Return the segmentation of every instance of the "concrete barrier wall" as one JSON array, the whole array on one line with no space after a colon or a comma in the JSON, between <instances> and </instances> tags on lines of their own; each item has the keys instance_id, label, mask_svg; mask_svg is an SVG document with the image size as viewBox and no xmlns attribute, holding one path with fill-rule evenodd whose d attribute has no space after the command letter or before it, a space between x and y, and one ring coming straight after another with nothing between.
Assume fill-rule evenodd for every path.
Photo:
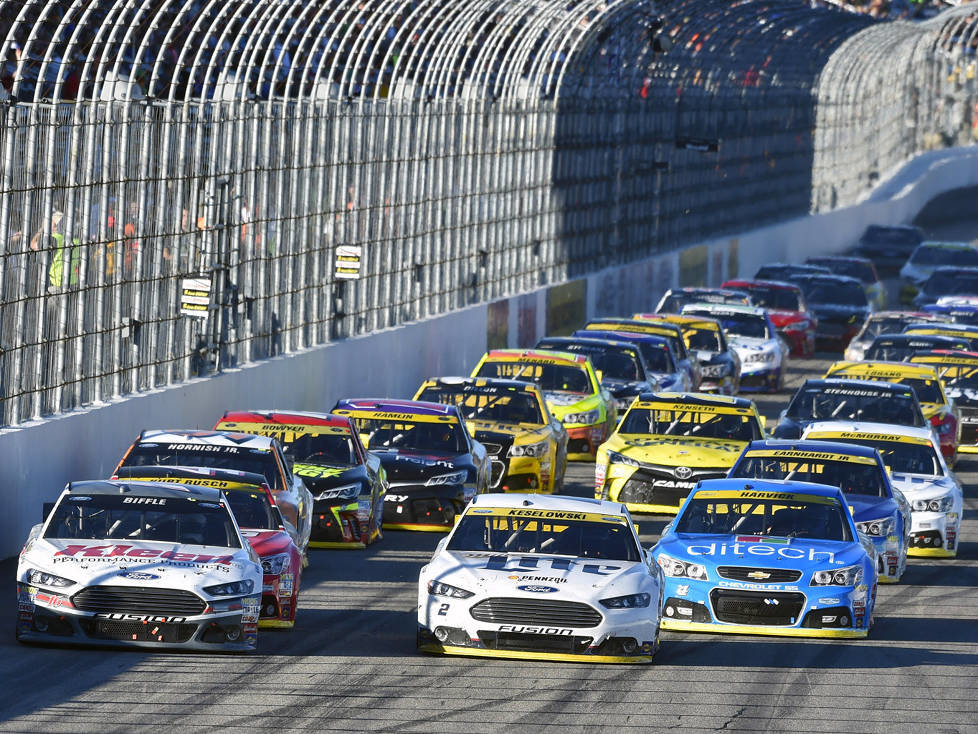
<instances>
[{"instance_id":1,"label":"concrete barrier wall","mask_svg":"<svg viewBox=\"0 0 978 734\"><path fill-rule=\"evenodd\" d=\"M978 184L978 149L970 148L923 155L898 171L860 205L693 246L594 274L581 280L556 285L432 319L272 359L164 390L143 394L0 432L0 493L5 511L0 517L0 559L18 553L29 527L40 520L43 502L53 500L67 481L107 476L141 428L210 428L226 408L263 408L328 410L339 397L410 396L426 376L467 373L488 346L527 347L549 331L568 330L589 317L652 310L665 289L676 286L719 283L724 278L752 275L762 263L801 260L810 254L838 252L853 244L869 223L908 223L929 200L946 191Z\"/></svg>"}]
</instances>

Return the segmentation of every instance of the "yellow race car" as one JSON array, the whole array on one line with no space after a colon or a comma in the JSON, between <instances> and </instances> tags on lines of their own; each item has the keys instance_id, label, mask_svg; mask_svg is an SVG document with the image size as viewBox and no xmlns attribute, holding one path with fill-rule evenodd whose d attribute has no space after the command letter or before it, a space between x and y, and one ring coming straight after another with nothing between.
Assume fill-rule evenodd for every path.
<instances>
[{"instance_id":1,"label":"yellow race car","mask_svg":"<svg viewBox=\"0 0 978 734\"><path fill-rule=\"evenodd\" d=\"M623 502L631 512L676 513L688 494L700 480L725 477L749 441L764 438L763 421L752 401L748 399L699 393L652 393L639 396L625 415L614 435L599 447L595 470L595 498Z\"/></svg>"},{"instance_id":2,"label":"yellow race car","mask_svg":"<svg viewBox=\"0 0 978 734\"><path fill-rule=\"evenodd\" d=\"M960 437L958 448L959 453L978 454L978 353L947 350L916 351L909 361L913 364L925 364L935 368L944 387L947 397L954 401L955 408L960 412L961 422Z\"/></svg>"},{"instance_id":3,"label":"yellow race car","mask_svg":"<svg viewBox=\"0 0 978 734\"><path fill-rule=\"evenodd\" d=\"M490 489L494 491L556 493L561 489L566 471L568 439L567 429L551 415L539 386L532 383L490 378L443 377L426 380L414 396L414 400L455 404L463 414L470 434L486 447L490 463Z\"/></svg>"},{"instance_id":4,"label":"yellow race car","mask_svg":"<svg viewBox=\"0 0 978 734\"><path fill-rule=\"evenodd\" d=\"M961 419L959 410L947 397L936 370L933 366L903 362L859 362L839 361L830 366L824 378L846 378L887 382L912 387L916 393L923 414L930 424L939 441L941 452L949 466L953 466L956 460L961 430Z\"/></svg>"},{"instance_id":5,"label":"yellow race car","mask_svg":"<svg viewBox=\"0 0 978 734\"><path fill-rule=\"evenodd\" d=\"M566 428L568 435L568 459L574 461L588 461L594 459L599 445L611 434L617 422L617 406L611 393L600 385L600 378L586 355L546 350L492 350L484 355L472 373L472 377L502 378L536 383L543 393L549 410Z\"/></svg>"}]
</instances>

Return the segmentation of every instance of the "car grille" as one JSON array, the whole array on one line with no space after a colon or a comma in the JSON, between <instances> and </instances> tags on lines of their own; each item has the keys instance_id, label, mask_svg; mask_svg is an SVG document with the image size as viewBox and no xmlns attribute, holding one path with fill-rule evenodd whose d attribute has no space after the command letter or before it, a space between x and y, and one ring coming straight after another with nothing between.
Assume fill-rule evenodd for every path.
<instances>
[{"instance_id":1,"label":"car grille","mask_svg":"<svg viewBox=\"0 0 978 734\"><path fill-rule=\"evenodd\" d=\"M577 602L523 598L489 598L473 606L470 612L472 617L479 621L501 624L524 624L584 628L599 626L602 620L602 615L589 605Z\"/></svg>"},{"instance_id":2,"label":"car grille","mask_svg":"<svg viewBox=\"0 0 978 734\"><path fill-rule=\"evenodd\" d=\"M154 615L193 616L202 614L206 606L202 599L190 591L163 588L119 586L92 586L84 589L72 597L72 604L81 611L96 613L134 613Z\"/></svg>"},{"instance_id":3,"label":"car grille","mask_svg":"<svg viewBox=\"0 0 978 734\"><path fill-rule=\"evenodd\" d=\"M722 622L759 625L778 625L785 626L795 624L805 604L805 595L801 593L767 592L757 592L715 589L710 592L710 598L716 619Z\"/></svg>"},{"instance_id":4,"label":"car grille","mask_svg":"<svg viewBox=\"0 0 978 734\"><path fill-rule=\"evenodd\" d=\"M733 566L721 566L716 570L721 577L728 579L747 582L764 583L788 583L797 581L803 573L799 570L787 569L760 568Z\"/></svg>"},{"instance_id":5,"label":"car grille","mask_svg":"<svg viewBox=\"0 0 978 734\"><path fill-rule=\"evenodd\" d=\"M180 623L173 624L133 622L109 620L86 620L82 625L85 632L89 637L97 639L133 642L137 641L146 642L182 643L189 641L197 629L197 625Z\"/></svg>"},{"instance_id":6,"label":"car grille","mask_svg":"<svg viewBox=\"0 0 978 734\"><path fill-rule=\"evenodd\" d=\"M970 408L961 408L961 431L960 444L973 444L978 443L978 409Z\"/></svg>"},{"instance_id":7,"label":"car grille","mask_svg":"<svg viewBox=\"0 0 978 734\"><path fill-rule=\"evenodd\" d=\"M639 469L634 472L621 489L617 501L629 504L651 504L677 508L701 479L725 478L727 470L720 468L694 469L688 479L678 479L672 470L664 469L659 470Z\"/></svg>"},{"instance_id":8,"label":"car grille","mask_svg":"<svg viewBox=\"0 0 978 734\"><path fill-rule=\"evenodd\" d=\"M499 650L514 650L532 652L546 652L579 654L583 653L590 647L593 637L580 636L510 633L503 633L479 630L478 634L481 641L487 648Z\"/></svg>"}]
</instances>

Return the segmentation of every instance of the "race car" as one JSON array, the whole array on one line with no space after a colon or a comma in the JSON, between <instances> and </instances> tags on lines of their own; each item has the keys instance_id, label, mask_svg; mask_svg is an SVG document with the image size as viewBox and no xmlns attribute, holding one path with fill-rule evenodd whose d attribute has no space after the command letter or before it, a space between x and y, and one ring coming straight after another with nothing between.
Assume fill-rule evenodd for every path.
<instances>
[{"instance_id":1,"label":"race car","mask_svg":"<svg viewBox=\"0 0 978 734\"><path fill-rule=\"evenodd\" d=\"M677 314L681 312L682 307L690 303L707 303L752 305L752 301L748 294L735 288L683 287L667 290L656 306L655 312L659 314Z\"/></svg>"},{"instance_id":2,"label":"race car","mask_svg":"<svg viewBox=\"0 0 978 734\"><path fill-rule=\"evenodd\" d=\"M473 497L488 491L490 471L486 447L470 436L457 406L430 402L386 399L358 399L338 400L331 413L351 417L368 451L378 456L385 471L388 488L382 526L389 529L444 532L451 528L456 517Z\"/></svg>"},{"instance_id":3,"label":"race car","mask_svg":"<svg viewBox=\"0 0 978 734\"><path fill-rule=\"evenodd\" d=\"M886 295L885 288L871 260L867 258L837 255L807 257L805 263L825 267L835 274L856 278L862 283L867 295L867 298L875 310L880 310L886 307Z\"/></svg>"},{"instance_id":4,"label":"race car","mask_svg":"<svg viewBox=\"0 0 978 734\"><path fill-rule=\"evenodd\" d=\"M918 427L929 427L929 423L924 417L915 392L909 387L888 383L847 379L809 379L798 389L785 410L781 412L778 423L773 432L773 438L795 439L800 438L806 426L811 423L824 420L843 420L879 422Z\"/></svg>"},{"instance_id":5,"label":"race car","mask_svg":"<svg viewBox=\"0 0 978 734\"><path fill-rule=\"evenodd\" d=\"M639 346L628 341L610 340L599 337L544 337L537 342L534 349L541 350L561 351L588 355L602 386L610 392L617 406L619 419L637 394L659 389L659 384L654 374L647 374Z\"/></svg>"},{"instance_id":6,"label":"race car","mask_svg":"<svg viewBox=\"0 0 978 734\"><path fill-rule=\"evenodd\" d=\"M811 275L830 275L831 271L825 267L806 264L792 263L772 263L761 266L755 273L752 280L779 281L795 282L795 278Z\"/></svg>"},{"instance_id":7,"label":"race car","mask_svg":"<svg viewBox=\"0 0 978 734\"><path fill-rule=\"evenodd\" d=\"M301 479L292 472L277 440L270 437L231 432L200 430L143 430L126 452L113 473L117 475L122 468L152 466L186 466L236 470L259 474L265 477L284 519L286 528L296 544L304 553L309 543L313 503L311 495Z\"/></svg>"},{"instance_id":8,"label":"race car","mask_svg":"<svg viewBox=\"0 0 978 734\"><path fill-rule=\"evenodd\" d=\"M884 382L912 387L916 394L923 415L929 422L940 442L941 451L948 464L953 466L956 460L961 428L961 413L945 394L942 384L934 367L906 362L853 362L841 361L832 364L824 374L824 378L846 378Z\"/></svg>"},{"instance_id":9,"label":"race car","mask_svg":"<svg viewBox=\"0 0 978 734\"><path fill-rule=\"evenodd\" d=\"M286 530L283 519L263 475L239 471L190 467L134 467L120 470L118 476L112 478L127 481L161 481L193 487L209 487L223 492L243 536L258 555L263 571L258 627L293 628L296 617L303 564L302 553Z\"/></svg>"},{"instance_id":10,"label":"race car","mask_svg":"<svg viewBox=\"0 0 978 734\"><path fill-rule=\"evenodd\" d=\"M801 287L791 282L752 280L732 280L725 283L731 287L741 288L750 294L753 305L766 309L778 333L788 345L792 356L808 357L814 355L817 320L809 311Z\"/></svg>"},{"instance_id":11,"label":"race car","mask_svg":"<svg viewBox=\"0 0 978 734\"><path fill-rule=\"evenodd\" d=\"M948 297L969 297L978 293L978 267L971 266L967 267L948 266L938 268L931 273L927 279L915 286L911 285L905 286L901 293L901 301L912 303L914 307L920 309Z\"/></svg>"},{"instance_id":12,"label":"race car","mask_svg":"<svg viewBox=\"0 0 978 734\"><path fill-rule=\"evenodd\" d=\"M593 461L598 445L613 431L618 419L616 403L610 392L602 386L587 355L545 350L491 350L482 357L472 373L472 377L498 378L534 382L542 391L550 411L566 428L568 435L568 459L572 461Z\"/></svg>"},{"instance_id":13,"label":"race car","mask_svg":"<svg viewBox=\"0 0 978 734\"><path fill-rule=\"evenodd\" d=\"M860 330L850 341L844 353L844 359L851 361L858 361L864 359L867 351L875 338L880 335L899 334L910 324L928 321L939 321L939 317L923 312L891 311L879 311L869 315L863 324Z\"/></svg>"},{"instance_id":14,"label":"race car","mask_svg":"<svg viewBox=\"0 0 978 734\"><path fill-rule=\"evenodd\" d=\"M665 391L686 392L691 390L690 372L682 368L682 361L669 339L659 336L634 332L611 332L592 330L577 330L570 335L574 338L591 338L630 343L635 345L639 350L645 363L646 373L650 380L654 379L658 384L658 389Z\"/></svg>"},{"instance_id":15,"label":"race car","mask_svg":"<svg viewBox=\"0 0 978 734\"><path fill-rule=\"evenodd\" d=\"M968 351L978 351L978 327L966 324L943 322L940 323L922 323L910 324L905 328L903 333L912 336L926 335L931 336L944 336L968 341Z\"/></svg>"},{"instance_id":16,"label":"race car","mask_svg":"<svg viewBox=\"0 0 978 734\"><path fill-rule=\"evenodd\" d=\"M730 345L740 358L741 364L740 391L763 390L776 392L782 389L789 356L789 347L777 333L773 323L765 310L755 306L716 306L708 304L691 304L683 308L683 315L718 319Z\"/></svg>"},{"instance_id":17,"label":"race car","mask_svg":"<svg viewBox=\"0 0 978 734\"><path fill-rule=\"evenodd\" d=\"M304 483L313 498L312 523L309 545L316 548L363 548L381 538L385 497L387 492L386 473L378 456L366 450L350 418L323 413L284 411L255 410L226 412L214 428L221 430L236 431L273 437L280 443L286 459L292 462L292 470Z\"/></svg>"},{"instance_id":18,"label":"race car","mask_svg":"<svg viewBox=\"0 0 978 734\"><path fill-rule=\"evenodd\" d=\"M905 263L916 247L925 239L923 231L917 227L905 225L890 226L882 225L869 225L854 249L855 254L871 259L879 270L885 274L895 274Z\"/></svg>"},{"instance_id":19,"label":"race car","mask_svg":"<svg viewBox=\"0 0 978 734\"><path fill-rule=\"evenodd\" d=\"M818 322L816 332L816 348L844 351L851 339L857 334L865 320L873 310L861 281L855 278L834 275L813 275L795 278L793 281L801 287L805 295L806 303Z\"/></svg>"},{"instance_id":20,"label":"race car","mask_svg":"<svg viewBox=\"0 0 978 734\"><path fill-rule=\"evenodd\" d=\"M662 337L668 341L674 354L677 365L688 374L690 390L698 390L701 380L699 363L688 351L681 327L671 323L642 321L633 319L617 318L603 318L588 322L582 331L624 332Z\"/></svg>"},{"instance_id":21,"label":"race car","mask_svg":"<svg viewBox=\"0 0 978 734\"><path fill-rule=\"evenodd\" d=\"M414 396L415 400L456 405L465 418L469 434L485 447L490 465L489 486L491 490L556 493L562 488L567 465L568 434L562 424L550 413L541 390L536 384L512 380L462 377L442 377L426 380Z\"/></svg>"},{"instance_id":22,"label":"race car","mask_svg":"<svg viewBox=\"0 0 978 734\"><path fill-rule=\"evenodd\" d=\"M928 429L868 423L825 422L813 424L806 430L806 438L854 444L876 449L889 473L892 486L903 495L911 507L911 517L908 556L953 557L957 555L963 509L962 487L947 466Z\"/></svg>"},{"instance_id":23,"label":"race car","mask_svg":"<svg viewBox=\"0 0 978 734\"><path fill-rule=\"evenodd\" d=\"M788 479L837 487L843 492L857 529L871 539L876 549L879 582L898 582L905 571L911 520L910 506L899 491L894 491L884 464L874 449L856 445L802 439L797 441L767 440L753 442L747 446L727 476L738 479Z\"/></svg>"},{"instance_id":24,"label":"race car","mask_svg":"<svg viewBox=\"0 0 978 734\"><path fill-rule=\"evenodd\" d=\"M900 270L899 275L906 283L900 293L901 301L907 302L917 294L917 289L928 280L941 267L952 267L961 268L978 266L978 248L967 242L924 241L918 245ZM943 294L956 293L959 291L946 290Z\"/></svg>"},{"instance_id":25,"label":"race car","mask_svg":"<svg viewBox=\"0 0 978 734\"><path fill-rule=\"evenodd\" d=\"M938 303L923 306L923 312L934 318L928 320L949 322L978 328L978 303L964 299L953 297L938 299Z\"/></svg>"},{"instance_id":26,"label":"race car","mask_svg":"<svg viewBox=\"0 0 978 734\"><path fill-rule=\"evenodd\" d=\"M978 352L947 350L922 350L914 353L909 360L911 364L923 364L935 368L944 388L945 394L954 404L960 416L959 453L978 454Z\"/></svg>"},{"instance_id":27,"label":"race car","mask_svg":"<svg viewBox=\"0 0 978 734\"><path fill-rule=\"evenodd\" d=\"M741 375L741 364L739 355L728 343L720 324L716 319L676 314L648 314L638 313L632 317L637 320L662 321L680 326L689 353L696 358L700 366L701 382L699 388L699 392L713 392L726 395L734 395L739 391Z\"/></svg>"},{"instance_id":28,"label":"race car","mask_svg":"<svg viewBox=\"0 0 978 734\"><path fill-rule=\"evenodd\" d=\"M259 607L262 570L257 554L244 539L220 490L152 482L102 480L69 483L42 524L33 527L21 552L17 570L18 611L16 629L17 641L98 646L120 646L209 651L251 651L257 648Z\"/></svg>"},{"instance_id":29,"label":"race car","mask_svg":"<svg viewBox=\"0 0 978 734\"><path fill-rule=\"evenodd\" d=\"M856 529L842 492L836 487L793 481L722 479L701 482L691 493L677 517L667 526L651 553L666 576L662 628L670 630L791 636L848 638L866 637L871 624L877 592L877 564L873 543Z\"/></svg>"},{"instance_id":30,"label":"race car","mask_svg":"<svg viewBox=\"0 0 978 734\"><path fill-rule=\"evenodd\" d=\"M663 583L661 572L641 548L637 532L626 509L619 504L578 498L512 494L495 494L475 497L450 535L439 543L430 562L420 570L418 589L418 650L431 653L529 659L621 663L650 663L658 646Z\"/></svg>"},{"instance_id":31,"label":"race car","mask_svg":"<svg viewBox=\"0 0 978 734\"><path fill-rule=\"evenodd\" d=\"M869 361L908 361L917 351L939 350L970 350L970 340L958 337L900 333L902 334L881 334L874 338L862 358Z\"/></svg>"},{"instance_id":32,"label":"race car","mask_svg":"<svg viewBox=\"0 0 978 734\"><path fill-rule=\"evenodd\" d=\"M724 477L748 441L763 437L763 422L754 404L747 399L703 394L656 393L642 396L635 401L610 439L600 447L595 466L595 498L623 503L632 512L675 513L691 489L702 479Z\"/></svg>"}]
</instances>

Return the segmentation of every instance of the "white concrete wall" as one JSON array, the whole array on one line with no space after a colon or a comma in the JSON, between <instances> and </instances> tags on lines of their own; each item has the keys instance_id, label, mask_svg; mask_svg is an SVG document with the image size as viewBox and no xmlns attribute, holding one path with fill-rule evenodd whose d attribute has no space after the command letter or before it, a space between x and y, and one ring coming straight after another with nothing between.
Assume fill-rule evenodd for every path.
<instances>
[{"instance_id":1,"label":"white concrete wall","mask_svg":"<svg viewBox=\"0 0 978 734\"><path fill-rule=\"evenodd\" d=\"M0 432L0 497L4 511L0 516L0 559L18 553L29 527L40 520L42 504L55 498L68 480L106 477L141 428L211 428L225 409L264 408L327 410L341 397L409 397L426 376L467 373L486 349L490 305L481 305L433 319L276 358L164 390L150 392ZM870 223L907 223L930 200L947 190L978 184L978 147L923 155L894 174L860 205L818 216L786 222L733 237L727 237L597 273L587 278L585 301L587 315L624 315L652 309L666 288L701 280L713 284L725 278L752 275L760 264L779 260L798 261L813 253L837 252L851 245ZM506 338L510 346L529 346L545 333L548 287L492 306L505 308Z\"/></svg>"}]
</instances>

